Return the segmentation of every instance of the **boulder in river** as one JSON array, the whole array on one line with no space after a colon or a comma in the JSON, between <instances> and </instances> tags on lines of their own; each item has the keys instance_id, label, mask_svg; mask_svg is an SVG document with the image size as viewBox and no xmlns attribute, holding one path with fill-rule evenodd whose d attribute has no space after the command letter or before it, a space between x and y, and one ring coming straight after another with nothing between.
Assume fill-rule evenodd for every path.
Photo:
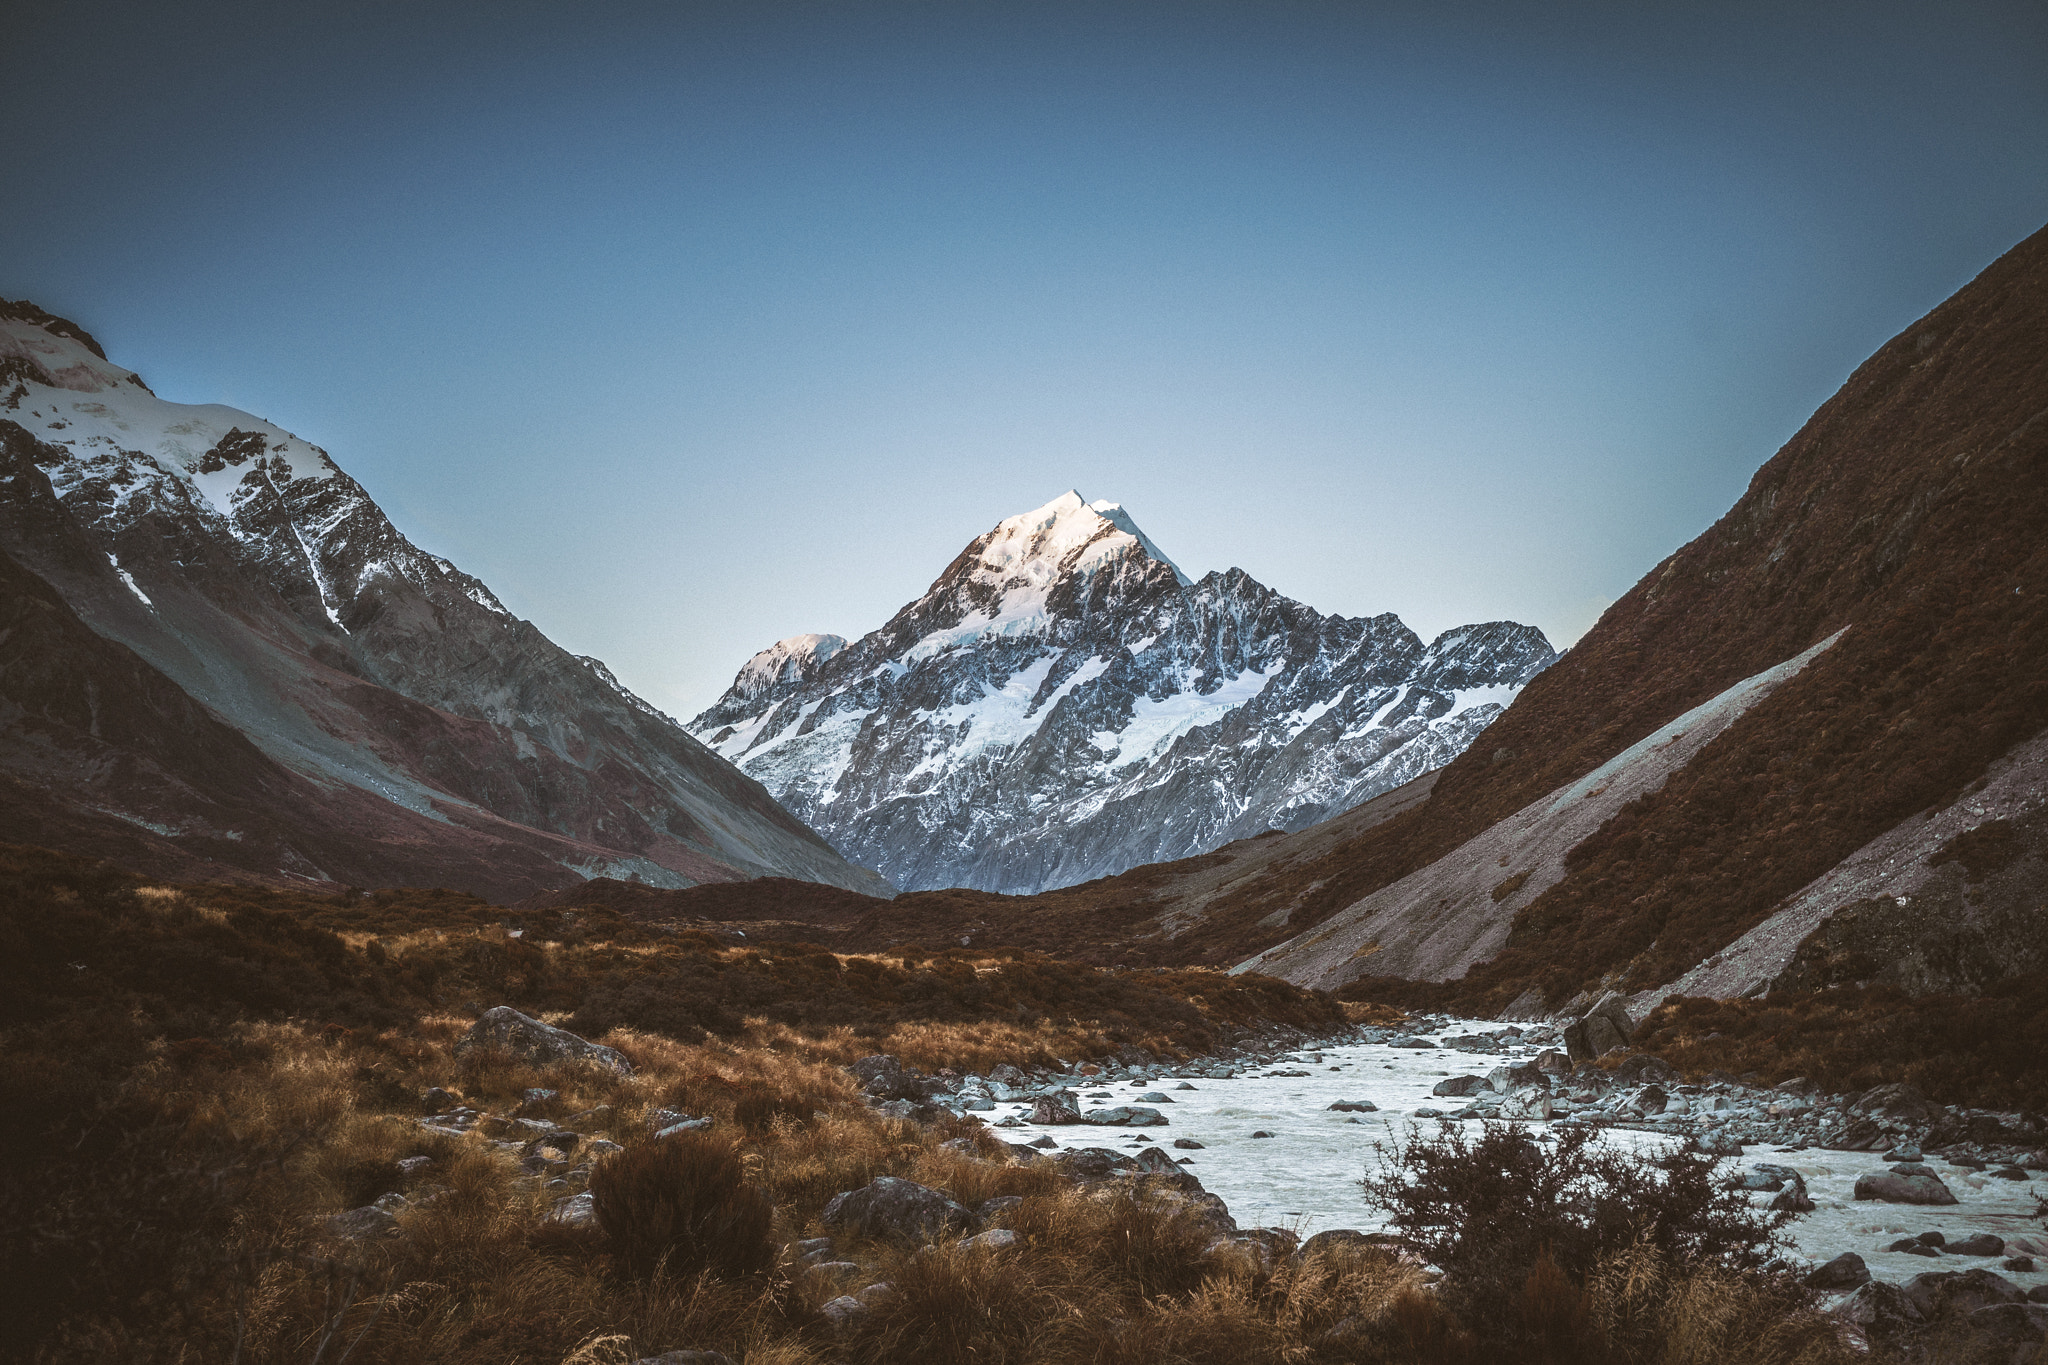
<instances>
[{"instance_id":1,"label":"boulder in river","mask_svg":"<svg viewBox=\"0 0 2048 1365\"><path fill-rule=\"evenodd\" d=\"M1956 1198L1939 1177L1930 1173L1906 1175L1889 1173L1867 1174L1857 1179L1854 1189L1854 1199L1920 1205L1951 1205L1957 1202Z\"/></svg>"},{"instance_id":2,"label":"boulder in river","mask_svg":"<svg viewBox=\"0 0 2048 1365\"><path fill-rule=\"evenodd\" d=\"M1473 1095L1486 1086L1486 1078L1475 1075L1459 1075L1435 1083L1431 1092L1433 1096L1461 1098Z\"/></svg>"},{"instance_id":3,"label":"boulder in river","mask_svg":"<svg viewBox=\"0 0 2048 1365\"><path fill-rule=\"evenodd\" d=\"M1116 1106L1091 1112L1082 1116L1081 1122L1095 1126L1133 1127L1166 1125L1169 1121L1156 1109L1145 1106Z\"/></svg>"},{"instance_id":4,"label":"boulder in river","mask_svg":"<svg viewBox=\"0 0 2048 1365\"><path fill-rule=\"evenodd\" d=\"M1029 1118L1031 1123L1042 1126L1053 1126L1077 1124L1083 1122L1082 1117L1072 1100L1070 1093L1062 1091L1035 1099Z\"/></svg>"},{"instance_id":5,"label":"boulder in river","mask_svg":"<svg viewBox=\"0 0 2048 1365\"><path fill-rule=\"evenodd\" d=\"M1806 1276L1804 1282L1809 1287L1826 1290L1849 1290L1869 1282L1872 1278L1862 1257L1855 1252L1845 1252L1815 1269Z\"/></svg>"}]
</instances>

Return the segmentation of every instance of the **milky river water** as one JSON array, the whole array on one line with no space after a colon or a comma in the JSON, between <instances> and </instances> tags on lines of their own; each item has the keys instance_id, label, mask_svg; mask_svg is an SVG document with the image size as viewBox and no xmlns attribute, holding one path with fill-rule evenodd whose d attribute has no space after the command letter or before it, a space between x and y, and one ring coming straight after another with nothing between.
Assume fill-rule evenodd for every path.
<instances>
[{"instance_id":1,"label":"milky river water","mask_svg":"<svg viewBox=\"0 0 2048 1365\"><path fill-rule=\"evenodd\" d=\"M1062 1149L1095 1146L1134 1151L1150 1143L1165 1148L1226 1203L1241 1226L1282 1226L1306 1236L1333 1228L1380 1230L1384 1219L1368 1204L1359 1181L1380 1160L1375 1151L1420 1130L1435 1130L1440 1120L1415 1118L1418 1108L1449 1110L1466 1102L1432 1098L1431 1087L1448 1075L1479 1074L1529 1056L1356 1044L1298 1051L1275 1065L1243 1067L1235 1080L1173 1074L1162 1080L1075 1085L1084 1109L1150 1103L1169 1119L1167 1127L1123 1128L1030 1125L1027 1105L1000 1104L989 1120L1013 1114L1025 1123L997 1130L1013 1144L1050 1136ZM1731 1173L1754 1161L1782 1165L1800 1172L1817 1207L1787 1228L1793 1255L1818 1262L1855 1250L1877 1278L1902 1280L1928 1270L1994 1269L2026 1287L2048 1282L2048 1230L2034 1214L2035 1194L2048 1193L2048 1176L2020 1182L1983 1177L1930 1157L1930 1164L1960 1201L1956 1206L1933 1208L1854 1201L1852 1193L1857 1176L1888 1168L1881 1154L1810 1149L1795 1152L1764 1143L1722 1163ZM1952 1242L1979 1232L1993 1233L2010 1243L2006 1255L2032 1254L2043 1269L2031 1273L2001 1270L2002 1258L1924 1257L1882 1251L1892 1240L1935 1229ZM1670 1146L1671 1136L1609 1128L1603 1140L1635 1150ZM1329 1110L1333 1101L1369 1101L1378 1111L1356 1114ZM1499 1025L1474 1020L1453 1032L1479 1032ZM1201 1150L1175 1150L1176 1137L1200 1141ZM1135 1098L1156 1091L1171 1101L1158 1105ZM1477 1120L1462 1125L1476 1136ZM1195 1090L1174 1088L1184 1078Z\"/></svg>"}]
</instances>

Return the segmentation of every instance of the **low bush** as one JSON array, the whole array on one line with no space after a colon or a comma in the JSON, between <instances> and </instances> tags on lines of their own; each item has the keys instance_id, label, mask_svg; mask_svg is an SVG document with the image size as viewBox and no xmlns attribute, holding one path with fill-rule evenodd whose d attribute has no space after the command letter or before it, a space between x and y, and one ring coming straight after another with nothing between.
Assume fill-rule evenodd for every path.
<instances>
[{"instance_id":1,"label":"low bush","mask_svg":"<svg viewBox=\"0 0 2048 1365\"><path fill-rule=\"evenodd\" d=\"M732 1279L764 1273L773 1265L777 1250L771 1235L775 1211L769 1197L748 1177L736 1146L707 1132L688 1132L639 1144L598 1163L589 1180L595 1215L612 1255L626 1272L643 1277L659 1274L686 1276L708 1270Z\"/></svg>"},{"instance_id":2,"label":"low bush","mask_svg":"<svg viewBox=\"0 0 2048 1365\"><path fill-rule=\"evenodd\" d=\"M1550 1331L1574 1313L1559 1286L1583 1285L1602 1260L1641 1242L1674 1262L1751 1270L1766 1260L1791 1214L1756 1209L1741 1192L1727 1189L1713 1178L1714 1157L1683 1151L1654 1159L1605 1147L1590 1128L1556 1131L1546 1142L1517 1125L1487 1124L1476 1139L1451 1126L1395 1149L1380 1148L1381 1167L1362 1182L1369 1200L1387 1211L1390 1223L1424 1258L1446 1272L1445 1303L1482 1339L1503 1342L1520 1338L1532 1325Z\"/></svg>"},{"instance_id":3,"label":"low bush","mask_svg":"<svg viewBox=\"0 0 2048 1365\"><path fill-rule=\"evenodd\" d=\"M1693 1076L1717 1069L1736 1074L1757 1071L1770 1084L1801 1075L1836 1093L1896 1082L1911 1083L1937 1102L2048 1112L2048 973L2030 973L1996 984L1978 996L1909 996L1892 986L1850 987L1803 993L1776 992L1762 1000L1730 1001L1678 997L1648 1015L1636 1034L1636 1043Z\"/></svg>"}]
</instances>

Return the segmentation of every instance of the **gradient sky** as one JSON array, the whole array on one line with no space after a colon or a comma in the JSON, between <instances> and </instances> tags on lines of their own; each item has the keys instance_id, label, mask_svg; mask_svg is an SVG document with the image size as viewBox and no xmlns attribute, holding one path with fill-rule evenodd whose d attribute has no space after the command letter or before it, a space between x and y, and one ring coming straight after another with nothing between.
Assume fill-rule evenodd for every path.
<instances>
[{"instance_id":1,"label":"gradient sky","mask_svg":"<svg viewBox=\"0 0 2048 1365\"><path fill-rule=\"evenodd\" d=\"M0 97L0 292L75 318L169 399L234 403L324 445L414 540L484 578L516 612L682 717L714 698L753 650L800 630L861 634L919 592L974 535L1069 488L1116 501L1189 573L1234 566L1328 613L1398 612L1425 637L1467 620L1522 619L1566 644L1654 563L1715 520L1770 455L1870 352L2048 219L2048 8L2038 4L1489 5L1237 4L406 4L13 6Z\"/></svg>"}]
</instances>

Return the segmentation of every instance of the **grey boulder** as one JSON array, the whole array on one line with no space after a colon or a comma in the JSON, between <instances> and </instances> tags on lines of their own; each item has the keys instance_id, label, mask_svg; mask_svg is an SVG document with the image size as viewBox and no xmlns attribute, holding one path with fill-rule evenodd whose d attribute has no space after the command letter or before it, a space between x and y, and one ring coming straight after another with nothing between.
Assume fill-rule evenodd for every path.
<instances>
[{"instance_id":1,"label":"grey boulder","mask_svg":"<svg viewBox=\"0 0 2048 1365\"><path fill-rule=\"evenodd\" d=\"M626 1077L632 1074L631 1064L617 1051L546 1024L506 1006L498 1006L483 1013L456 1044L453 1052L459 1059L477 1048L498 1049L534 1066L586 1061Z\"/></svg>"},{"instance_id":2,"label":"grey boulder","mask_svg":"<svg viewBox=\"0 0 2048 1365\"><path fill-rule=\"evenodd\" d=\"M843 1192L828 1202L821 1219L826 1226L862 1237L912 1244L930 1240L942 1233L960 1231L971 1225L974 1219L965 1207L938 1191L906 1179L884 1176L858 1190Z\"/></svg>"},{"instance_id":3,"label":"grey boulder","mask_svg":"<svg viewBox=\"0 0 2048 1365\"><path fill-rule=\"evenodd\" d=\"M1908 1175L1884 1173L1863 1175L1857 1179L1854 1189L1854 1199L1920 1205L1952 1205L1958 1201L1941 1179L1931 1173Z\"/></svg>"},{"instance_id":4,"label":"grey boulder","mask_svg":"<svg viewBox=\"0 0 2048 1365\"><path fill-rule=\"evenodd\" d=\"M1849 1290L1869 1282L1872 1278L1862 1257L1854 1252L1846 1252L1815 1269L1806 1276L1804 1282L1809 1287L1827 1290Z\"/></svg>"}]
</instances>

